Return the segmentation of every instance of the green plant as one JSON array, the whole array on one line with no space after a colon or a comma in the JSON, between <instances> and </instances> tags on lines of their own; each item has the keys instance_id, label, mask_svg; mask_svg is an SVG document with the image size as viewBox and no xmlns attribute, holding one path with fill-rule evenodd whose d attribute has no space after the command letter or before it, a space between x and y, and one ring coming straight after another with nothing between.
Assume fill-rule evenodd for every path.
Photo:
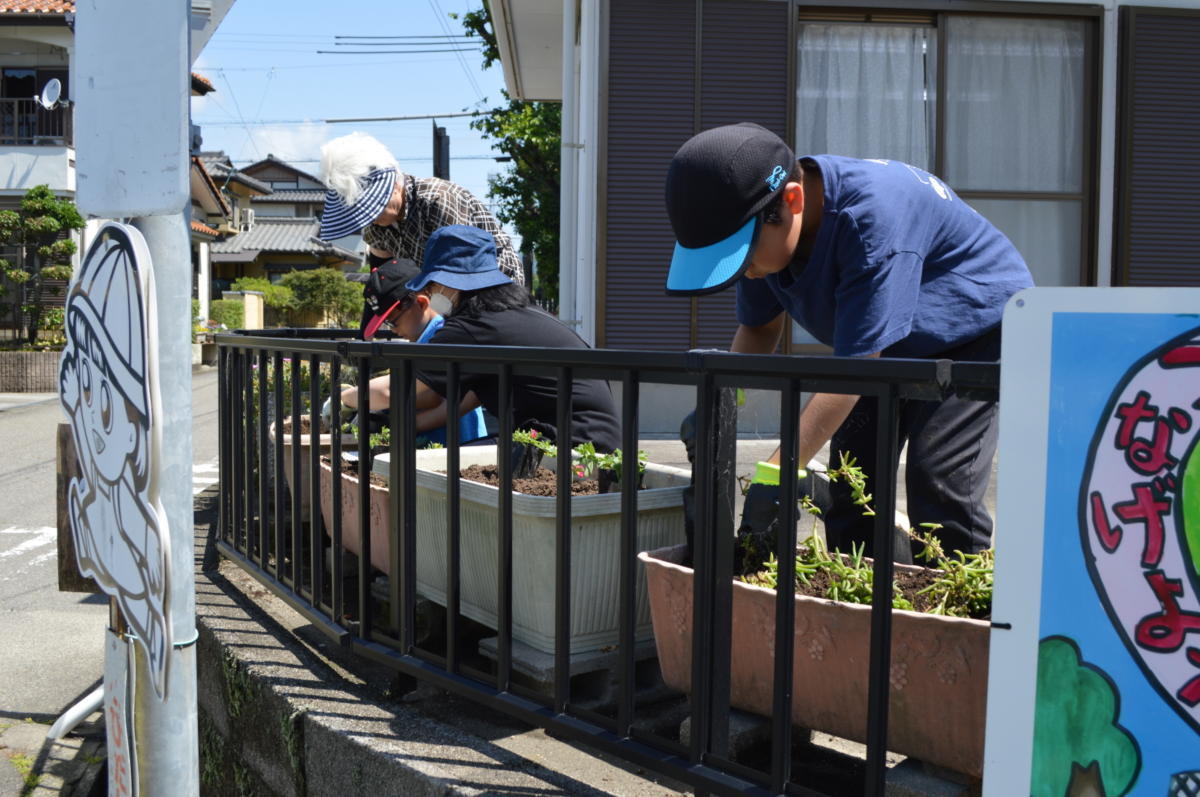
<instances>
[{"instance_id":1,"label":"green plant","mask_svg":"<svg viewBox=\"0 0 1200 797\"><path fill-rule=\"evenodd\" d=\"M582 478L595 476L598 471L604 470L611 471L614 475L614 480L619 482L623 465L623 456L619 448L610 453L599 453L592 442L588 441L580 444L572 449L572 456L575 463L575 475ZM512 441L541 451L545 456L557 457L557 446L547 440L545 435L533 429L513 431ZM638 450L638 469L639 477L644 473L648 454L642 450Z\"/></svg>"},{"instance_id":2,"label":"green plant","mask_svg":"<svg viewBox=\"0 0 1200 797\"><path fill-rule=\"evenodd\" d=\"M957 550L952 558L946 556L940 542L933 533L938 528L938 524L922 524L924 531L910 530L910 536L925 546L918 556L936 570L938 575L934 583L920 591L930 599L932 607L925 609L930 613L964 617L979 617L990 613L994 580L994 548L989 548L974 554L967 554Z\"/></svg>"},{"instance_id":3,"label":"green plant","mask_svg":"<svg viewBox=\"0 0 1200 797\"><path fill-rule=\"evenodd\" d=\"M236 291L256 291L263 294L264 305L269 308L282 311L286 311L292 307L295 301L294 292L283 284L276 284L264 277L244 277L239 278L232 283L231 290Z\"/></svg>"},{"instance_id":4,"label":"green plant","mask_svg":"<svg viewBox=\"0 0 1200 797\"><path fill-rule=\"evenodd\" d=\"M923 523L920 530L908 530L909 537L923 546L919 556L930 570L930 583L915 593L925 599L918 609L923 612L950 616L982 618L990 614L992 597L994 564L994 548L971 555L958 551L948 557L935 534L940 525L935 523ZM815 533L796 549L795 572L798 585L809 585L819 572L830 581L823 594L826 598L850 603L871 604L873 594L873 565L864 558L862 546L853 546L849 554L830 552L821 538ZM841 452L839 466L829 472L831 480L845 479L851 489L852 499L867 516L874 516L870 495L865 492L866 477L853 458ZM749 583L774 589L778 581L778 560L772 552L766 560L763 569L744 578ZM918 611L915 605L901 594L899 586L893 583L893 608ZM753 544L747 535L737 543L743 546Z\"/></svg>"},{"instance_id":5,"label":"green plant","mask_svg":"<svg viewBox=\"0 0 1200 797\"><path fill-rule=\"evenodd\" d=\"M331 268L292 271L282 277L281 285L293 292L292 310L301 313L326 313L334 317L336 325L344 327L358 324L363 306L363 295L360 287L348 281L342 272Z\"/></svg>"},{"instance_id":6,"label":"green plant","mask_svg":"<svg viewBox=\"0 0 1200 797\"><path fill-rule=\"evenodd\" d=\"M240 301L229 299L222 299L211 302L210 309L210 318L220 326L230 330L243 328L245 321L244 305Z\"/></svg>"},{"instance_id":7,"label":"green plant","mask_svg":"<svg viewBox=\"0 0 1200 797\"><path fill-rule=\"evenodd\" d=\"M77 249L71 233L84 227L84 220L72 202L55 196L47 185L40 185L27 190L17 209L0 211L0 246L16 250L16 258L0 260L0 276L17 286L24 297L8 303L9 309L20 309L18 324L27 343L35 344L43 327L47 296L62 293L52 282L69 280L72 274L71 260ZM0 297L8 290L0 284Z\"/></svg>"}]
</instances>

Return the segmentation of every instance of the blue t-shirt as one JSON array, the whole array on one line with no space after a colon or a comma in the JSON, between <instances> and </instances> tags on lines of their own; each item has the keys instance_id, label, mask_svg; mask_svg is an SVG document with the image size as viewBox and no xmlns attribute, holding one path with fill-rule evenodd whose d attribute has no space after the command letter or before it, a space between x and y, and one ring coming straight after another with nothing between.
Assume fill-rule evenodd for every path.
<instances>
[{"instance_id":1,"label":"blue t-shirt","mask_svg":"<svg viewBox=\"0 0 1200 797\"><path fill-rule=\"evenodd\" d=\"M464 443L487 437L488 435L482 406L475 409L459 417L460 432L459 437L460 443ZM447 432L445 427L427 431L418 436L417 441L418 448L432 444L445 445L447 440ZM427 343L439 329L444 325L444 318L438 314L428 323L415 343Z\"/></svg>"},{"instance_id":2,"label":"blue t-shirt","mask_svg":"<svg viewBox=\"0 0 1200 797\"><path fill-rule=\"evenodd\" d=\"M878 352L897 357L933 356L971 340L999 325L1006 300L1014 293L1033 284L1027 265L1009 240L936 177L902 162L821 155L804 160L816 163L823 179L824 209L810 257L762 279L742 278L737 284L737 320L752 327L768 323L784 310L813 336L842 356L860 356Z\"/></svg>"}]
</instances>

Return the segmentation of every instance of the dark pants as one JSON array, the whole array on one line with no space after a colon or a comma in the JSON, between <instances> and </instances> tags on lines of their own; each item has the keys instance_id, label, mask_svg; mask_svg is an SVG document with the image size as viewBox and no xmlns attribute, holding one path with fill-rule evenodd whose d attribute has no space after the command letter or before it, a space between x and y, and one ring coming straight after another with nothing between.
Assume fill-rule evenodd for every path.
<instances>
[{"instance_id":1,"label":"dark pants","mask_svg":"<svg viewBox=\"0 0 1200 797\"><path fill-rule=\"evenodd\" d=\"M991 546L992 521L984 502L997 442L997 403L970 401L953 396L941 401L900 400L898 408L898 450L908 443L906 475L907 511L911 524L936 523L942 526L936 533L948 555L957 549L971 554ZM838 465L842 450L853 455L867 476L867 493L877 495L876 452L878 411L875 398L862 397L830 442L830 468ZM875 518L862 516L862 509L852 504L844 479L831 487L833 505L824 518L829 545L848 552L851 544L865 544L866 555L872 555ZM972 361L997 361L1000 353L1000 332L999 327L975 340L931 358ZM910 561L908 552L897 548L896 560ZM898 461L891 462L891 473L896 474Z\"/></svg>"}]
</instances>

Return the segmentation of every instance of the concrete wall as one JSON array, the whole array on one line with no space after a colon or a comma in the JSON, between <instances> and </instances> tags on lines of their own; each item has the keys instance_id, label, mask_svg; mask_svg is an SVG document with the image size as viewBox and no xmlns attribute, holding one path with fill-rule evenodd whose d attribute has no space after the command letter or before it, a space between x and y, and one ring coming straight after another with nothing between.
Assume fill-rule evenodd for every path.
<instances>
[{"instance_id":1,"label":"concrete wall","mask_svg":"<svg viewBox=\"0 0 1200 797\"><path fill-rule=\"evenodd\" d=\"M639 417L639 437L677 438L681 421L696 405L696 392L694 387L688 386L656 384L643 384L640 388ZM777 438L779 434L779 392L759 390L746 390L746 402L738 411L738 435L749 438ZM621 405L622 385L614 381L611 385L618 410Z\"/></svg>"},{"instance_id":2,"label":"concrete wall","mask_svg":"<svg viewBox=\"0 0 1200 797\"><path fill-rule=\"evenodd\" d=\"M49 146L0 146L0 195L23 195L28 189L45 183L56 193L74 193L76 189L75 155L73 148Z\"/></svg>"},{"instance_id":3,"label":"concrete wall","mask_svg":"<svg viewBox=\"0 0 1200 797\"><path fill-rule=\"evenodd\" d=\"M262 329L264 325L264 306L263 293L256 291L224 291L221 298L240 301L244 304L244 329Z\"/></svg>"}]
</instances>

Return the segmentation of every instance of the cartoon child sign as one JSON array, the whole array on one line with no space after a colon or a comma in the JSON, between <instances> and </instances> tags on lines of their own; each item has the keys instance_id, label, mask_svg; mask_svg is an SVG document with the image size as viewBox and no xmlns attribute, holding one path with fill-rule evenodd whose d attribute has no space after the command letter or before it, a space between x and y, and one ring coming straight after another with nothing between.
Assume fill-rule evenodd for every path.
<instances>
[{"instance_id":1,"label":"cartoon child sign","mask_svg":"<svg viewBox=\"0 0 1200 797\"><path fill-rule=\"evenodd\" d=\"M167 517L159 501L154 457L159 448L159 432L154 422L158 403L156 346L146 330L154 328L153 290L147 246L136 228L110 222L101 228L72 284L66 306L65 327L68 342L60 362L60 401L70 419L81 475L71 482L68 492L69 510L80 570L116 600L128 626L145 651L156 694L165 696L167 657L172 638L167 602L169 575Z\"/></svg>"}]
</instances>

